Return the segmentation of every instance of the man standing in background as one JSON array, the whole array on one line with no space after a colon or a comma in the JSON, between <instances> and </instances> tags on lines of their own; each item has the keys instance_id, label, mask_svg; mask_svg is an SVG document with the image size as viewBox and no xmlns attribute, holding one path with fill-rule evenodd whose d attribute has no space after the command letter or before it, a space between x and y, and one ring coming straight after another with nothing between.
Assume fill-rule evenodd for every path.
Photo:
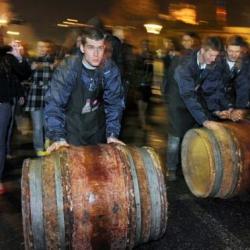
<instances>
[{"instance_id":1,"label":"man standing in background","mask_svg":"<svg viewBox=\"0 0 250 250\"><path fill-rule=\"evenodd\" d=\"M37 57L31 62L32 76L32 83L29 92L25 109L25 111L30 111L32 120L33 130L33 143L37 156L42 156L46 155L46 153L44 145L45 141L44 130L44 97L55 66L54 58L52 58L50 54L51 52L51 45L49 41L44 40L37 43Z\"/></svg>"}]
</instances>

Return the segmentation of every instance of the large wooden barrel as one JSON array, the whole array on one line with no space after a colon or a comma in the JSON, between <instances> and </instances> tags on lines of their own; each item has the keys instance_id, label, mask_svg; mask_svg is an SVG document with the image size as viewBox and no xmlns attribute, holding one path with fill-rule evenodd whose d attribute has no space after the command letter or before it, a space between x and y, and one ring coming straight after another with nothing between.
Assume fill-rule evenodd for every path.
<instances>
[{"instance_id":1,"label":"large wooden barrel","mask_svg":"<svg viewBox=\"0 0 250 250\"><path fill-rule=\"evenodd\" d=\"M213 130L209 130L204 128L192 129L185 134L182 144L182 166L184 177L189 188L194 195L198 197L210 197L229 198L248 190L250 186L250 121L243 121L235 123L231 122L219 123L219 129Z\"/></svg>"},{"instance_id":2,"label":"large wooden barrel","mask_svg":"<svg viewBox=\"0 0 250 250\"><path fill-rule=\"evenodd\" d=\"M97 146L73 147L59 151L43 158L25 160L22 175L22 210L25 245L26 249L87 249L130 249L139 244L152 240L158 239L165 233L167 222L167 204L166 185L159 158L152 148L144 147L140 148L132 146L104 145Z\"/></svg>"}]
</instances>

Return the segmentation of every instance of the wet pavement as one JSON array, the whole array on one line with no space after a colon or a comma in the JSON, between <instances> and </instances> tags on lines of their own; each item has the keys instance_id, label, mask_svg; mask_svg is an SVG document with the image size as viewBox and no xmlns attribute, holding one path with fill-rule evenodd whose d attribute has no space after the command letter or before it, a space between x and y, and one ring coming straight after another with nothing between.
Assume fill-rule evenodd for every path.
<instances>
[{"instance_id":1,"label":"wet pavement","mask_svg":"<svg viewBox=\"0 0 250 250\"><path fill-rule=\"evenodd\" d=\"M168 224L166 233L162 239L139 246L135 249L141 250L184 249L250 249L250 194L246 193L240 196L226 200L212 198L206 199L195 198L188 189L182 176L180 176L176 182L167 183L168 197L169 206L168 209ZM22 230L21 203L20 194L20 183L22 162L24 158L30 157L34 156L31 140L32 134L21 135L15 131L13 143L13 155L16 157L7 161L7 166L5 172L5 184L10 192L4 196L0 197L0 250L4 249L11 250L24 249ZM166 141L167 136L166 125L167 121L164 103L160 96L155 95L151 100L150 106L147 115L147 124L146 129L142 129L139 125L138 114L136 104L132 103L126 113L122 135L122 139L128 144L132 144L138 146L152 146L160 155L163 162L165 161Z\"/></svg>"}]
</instances>

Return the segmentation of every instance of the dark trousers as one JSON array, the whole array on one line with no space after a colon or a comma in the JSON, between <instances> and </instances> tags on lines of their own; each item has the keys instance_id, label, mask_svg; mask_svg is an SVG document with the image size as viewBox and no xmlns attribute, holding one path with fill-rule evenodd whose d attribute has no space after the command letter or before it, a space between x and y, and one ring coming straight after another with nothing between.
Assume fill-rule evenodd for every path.
<instances>
[{"instance_id":1,"label":"dark trousers","mask_svg":"<svg viewBox=\"0 0 250 250\"><path fill-rule=\"evenodd\" d=\"M1 181L5 163L6 151L6 142L9 124L11 116L11 104L9 103L0 103L0 181Z\"/></svg>"},{"instance_id":2,"label":"dark trousers","mask_svg":"<svg viewBox=\"0 0 250 250\"><path fill-rule=\"evenodd\" d=\"M170 134L168 134L167 152L166 157L167 157L167 161L166 162L168 170L176 171L178 166L180 162L180 154L181 138L179 137L174 136Z\"/></svg>"}]
</instances>

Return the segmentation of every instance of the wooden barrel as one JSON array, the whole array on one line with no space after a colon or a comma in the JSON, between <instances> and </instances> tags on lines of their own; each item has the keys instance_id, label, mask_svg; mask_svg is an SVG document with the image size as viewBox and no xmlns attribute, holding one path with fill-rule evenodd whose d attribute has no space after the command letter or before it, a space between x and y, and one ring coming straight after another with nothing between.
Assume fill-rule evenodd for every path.
<instances>
[{"instance_id":1,"label":"wooden barrel","mask_svg":"<svg viewBox=\"0 0 250 250\"><path fill-rule=\"evenodd\" d=\"M185 180L191 192L198 197L210 197L229 198L241 193L249 189L250 185L250 121L243 121L235 123L231 122L219 123L219 129L213 130L209 130L204 128L192 129L185 134L182 144L182 167Z\"/></svg>"},{"instance_id":2,"label":"wooden barrel","mask_svg":"<svg viewBox=\"0 0 250 250\"><path fill-rule=\"evenodd\" d=\"M60 151L43 158L25 160L22 175L22 210L25 245L26 249L103 249L130 249L139 244L152 240L158 239L165 233L167 221L167 204L166 185L158 156L152 148L144 147L140 148L131 146L105 145L98 146L72 147Z\"/></svg>"}]
</instances>

